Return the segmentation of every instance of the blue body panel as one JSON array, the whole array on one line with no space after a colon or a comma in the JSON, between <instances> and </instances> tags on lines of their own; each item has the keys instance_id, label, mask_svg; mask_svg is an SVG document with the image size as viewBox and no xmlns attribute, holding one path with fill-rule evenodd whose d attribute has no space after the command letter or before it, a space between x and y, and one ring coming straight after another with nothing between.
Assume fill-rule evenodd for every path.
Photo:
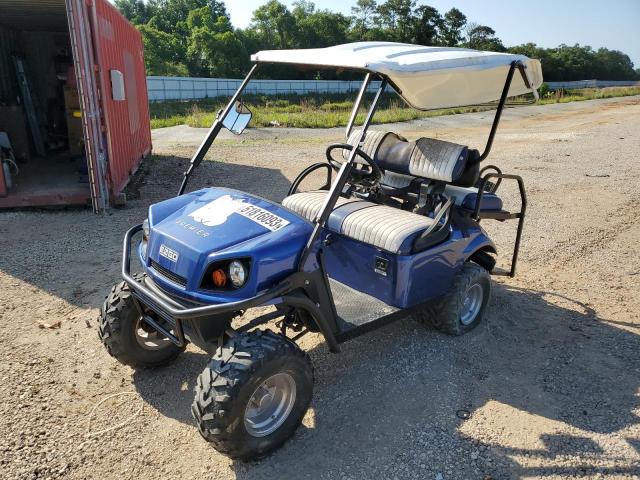
<instances>
[{"instance_id":1,"label":"blue body panel","mask_svg":"<svg viewBox=\"0 0 640 480\"><path fill-rule=\"evenodd\" d=\"M404 309L412 307L446 293L450 288L454 277L469 256L479 249L488 247L494 249L496 248L478 224L478 228L466 229L465 233L453 226L448 240L436 246L411 255L396 255L335 233L331 233L332 240L329 246L324 249L324 265L330 277L357 290L368 294L383 301L389 305ZM374 272L375 258L385 258L388 262L387 276Z\"/></svg>"},{"instance_id":2,"label":"blue body panel","mask_svg":"<svg viewBox=\"0 0 640 480\"><path fill-rule=\"evenodd\" d=\"M146 259L139 253L147 274L164 289L178 296L203 303L222 303L252 297L286 277L295 268L299 255L313 228L310 223L276 203L238 191L221 188L209 188L187 194L151 206L149 210L149 223L151 231ZM238 258L246 259L250 265L249 278L242 288L231 290L209 291L199 289L208 264L222 260ZM288 224L274 231L255 221L236 212L247 206L254 206L274 214ZM151 260L187 280L186 288L170 281L150 266ZM175 261L160 255L161 245L179 254ZM211 205L215 207L205 218L196 212Z\"/></svg>"},{"instance_id":3,"label":"blue body panel","mask_svg":"<svg viewBox=\"0 0 640 480\"><path fill-rule=\"evenodd\" d=\"M177 296L204 304L223 303L252 297L287 277L296 267L301 253L314 228L312 223L276 203L238 191L222 188L208 188L180 196L151 206L149 210L150 237L146 256L143 248L139 248L139 256L146 272L163 289ZM452 224L449 240L424 251L413 254L394 254L328 230L322 232L316 246L317 250L330 232L332 238L328 245L323 247L323 264L329 277L398 308L409 308L441 295L450 289L453 278L468 257L480 248L496 249L480 226L474 222L466 225L464 232ZM249 278L243 288L214 291L200 289L201 282L208 265L223 260L244 258L250 265ZM155 270L151 261L185 279L186 287L175 283ZM375 272L374 265L376 257L388 260L387 276ZM309 255L305 270L317 268L316 255ZM249 207L259 207L258 216L251 218L242 214ZM169 258L160 254L161 246L177 254L177 258ZM265 227L265 218L272 223Z\"/></svg>"}]
</instances>

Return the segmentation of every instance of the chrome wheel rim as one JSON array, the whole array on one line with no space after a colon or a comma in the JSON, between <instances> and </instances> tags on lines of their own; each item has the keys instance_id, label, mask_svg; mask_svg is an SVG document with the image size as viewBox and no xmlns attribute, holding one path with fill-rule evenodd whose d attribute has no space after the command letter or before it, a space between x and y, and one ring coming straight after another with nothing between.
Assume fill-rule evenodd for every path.
<instances>
[{"instance_id":1,"label":"chrome wheel rim","mask_svg":"<svg viewBox=\"0 0 640 480\"><path fill-rule=\"evenodd\" d=\"M135 337L138 344L140 346L144 349L153 351L165 348L171 343L169 339L165 337L150 327L146 326L143 320L139 319L135 328Z\"/></svg>"},{"instance_id":2,"label":"chrome wheel rim","mask_svg":"<svg viewBox=\"0 0 640 480\"><path fill-rule=\"evenodd\" d=\"M253 393L245 409L244 423L247 431L252 437L263 437L272 433L280 427L288 417L293 407L296 397L296 383L292 376L287 373L281 372L266 379Z\"/></svg>"},{"instance_id":3,"label":"chrome wheel rim","mask_svg":"<svg viewBox=\"0 0 640 480\"><path fill-rule=\"evenodd\" d=\"M462 312L460 316L460 320L463 325L470 325L476 318L482 306L483 300L483 289L481 285L477 283L475 283L466 290L463 303Z\"/></svg>"}]
</instances>

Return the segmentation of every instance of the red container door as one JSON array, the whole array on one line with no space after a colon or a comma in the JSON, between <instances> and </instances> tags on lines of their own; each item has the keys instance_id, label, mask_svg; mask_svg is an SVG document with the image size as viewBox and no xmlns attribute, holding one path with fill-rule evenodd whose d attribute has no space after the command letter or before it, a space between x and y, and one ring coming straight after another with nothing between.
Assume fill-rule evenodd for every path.
<instances>
[{"instance_id":1,"label":"red container door","mask_svg":"<svg viewBox=\"0 0 640 480\"><path fill-rule=\"evenodd\" d=\"M143 157L151 152L151 135L142 38L140 33L106 0L93 0L93 16L92 20L94 41L100 80L101 95L108 150L111 194L115 197L121 192Z\"/></svg>"},{"instance_id":2,"label":"red container door","mask_svg":"<svg viewBox=\"0 0 640 480\"><path fill-rule=\"evenodd\" d=\"M98 87L94 73L94 67L95 63L90 18L90 13L84 0L65 0L71 42L82 113L83 127L93 209L97 213L103 211L109 204L109 191L107 181L107 156L105 146L103 141L98 94Z\"/></svg>"}]
</instances>

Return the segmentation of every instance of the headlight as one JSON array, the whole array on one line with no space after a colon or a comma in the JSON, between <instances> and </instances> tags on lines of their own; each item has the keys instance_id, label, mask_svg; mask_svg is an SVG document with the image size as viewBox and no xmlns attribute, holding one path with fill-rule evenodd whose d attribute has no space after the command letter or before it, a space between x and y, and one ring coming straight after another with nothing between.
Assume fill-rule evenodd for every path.
<instances>
[{"instance_id":1,"label":"headlight","mask_svg":"<svg viewBox=\"0 0 640 480\"><path fill-rule=\"evenodd\" d=\"M150 230L149 223L148 219L145 219L142 224L142 226L143 236L144 240L148 240L150 234Z\"/></svg>"},{"instance_id":2,"label":"headlight","mask_svg":"<svg viewBox=\"0 0 640 480\"><path fill-rule=\"evenodd\" d=\"M236 288L243 286L246 280L246 270L244 265L240 261L234 260L229 265L229 277L233 286Z\"/></svg>"}]
</instances>

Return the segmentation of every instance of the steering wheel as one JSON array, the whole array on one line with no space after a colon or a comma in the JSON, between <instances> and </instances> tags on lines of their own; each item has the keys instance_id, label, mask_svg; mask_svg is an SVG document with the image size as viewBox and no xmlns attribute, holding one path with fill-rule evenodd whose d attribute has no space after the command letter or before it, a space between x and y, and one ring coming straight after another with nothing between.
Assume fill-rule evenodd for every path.
<instances>
[{"instance_id":1,"label":"steering wheel","mask_svg":"<svg viewBox=\"0 0 640 480\"><path fill-rule=\"evenodd\" d=\"M365 161L365 163L358 162L354 163L349 175L354 180L349 183L358 184L367 187L373 187L379 184L383 176L382 172L375 162L363 151L359 148L355 147L356 155ZM332 152L337 149L352 151L354 146L346 144L334 144L329 146L326 151L326 157L328 162L336 172L341 168L345 160L337 160L332 156Z\"/></svg>"}]
</instances>

